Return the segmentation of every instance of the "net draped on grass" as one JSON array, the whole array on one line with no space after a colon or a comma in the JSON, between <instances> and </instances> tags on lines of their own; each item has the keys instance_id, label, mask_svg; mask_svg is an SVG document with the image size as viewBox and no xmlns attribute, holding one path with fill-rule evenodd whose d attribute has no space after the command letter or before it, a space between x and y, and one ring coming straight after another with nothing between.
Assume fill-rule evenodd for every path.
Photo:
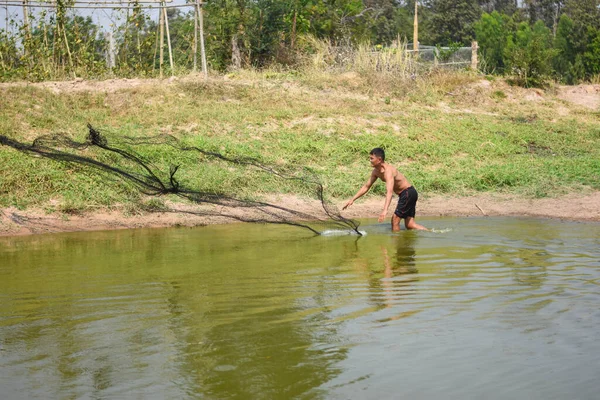
<instances>
[{"instance_id":1,"label":"net draped on grass","mask_svg":"<svg viewBox=\"0 0 600 400\"><path fill-rule=\"evenodd\" d=\"M0 144L12 148L28 155L42 157L59 162L84 166L83 173L104 173L118 178L132 186L142 194L151 196L174 195L195 204L215 206L207 210L188 210L161 208L160 212L172 212L211 217L220 217L244 222L282 224L305 228L318 235L332 229L341 229L360 235L358 222L343 217L337 208L326 200L324 188L317 175L306 169L286 170L263 163L258 158L246 157L230 157L194 146L186 146L178 139L170 135L163 135L141 138L125 137L120 141L111 139L110 143L106 136L88 124L89 132L84 142L78 142L62 134L43 135L37 138L30 144L21 142L0 134ZM176 176L180 165L171 165L167 175L152 165L152 160L129 148L139 146L168 146L179 152L188 153L195 153L209 160L219 160L227 164L251 168L275 178L292 182L309 190L320 203L321 211L318 215L271 203L239 198L223 192L205 191L180 183ZM111 162L101 161L98 156L104 152L113 156ZM97 153L85 151L93 148L101 150Z\"/></svg>"}]
</instances>

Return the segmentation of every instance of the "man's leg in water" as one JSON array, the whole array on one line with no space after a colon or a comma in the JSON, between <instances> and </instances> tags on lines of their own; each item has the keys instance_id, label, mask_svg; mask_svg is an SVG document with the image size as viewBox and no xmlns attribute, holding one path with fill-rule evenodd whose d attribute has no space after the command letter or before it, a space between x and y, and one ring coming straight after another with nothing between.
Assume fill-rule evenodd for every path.
<instances>
[{"instance_id":1,"label":"man's leg in water","mask_svg":"<svg viewBox=\"0 0 600 400\"><path fill-rule=\"evenodd\" d=\"M419 230L425 230L427 231L430 230L425 227L416 223L413 217L406 217L405 220L405 225L406 229L410 230L414 229Z\"/></svg>"},{"instance_id":2,"label":"man's leg in water","mask_svg":"<svg viewBox=\"0 0 600 400\"><path fill-rule=\"evenodd\" d=\"M394 214L392 217L391 221L392 229L393 232L399 232L400 230L400 226L401 218Z\"/></svg>"}]
</instances>

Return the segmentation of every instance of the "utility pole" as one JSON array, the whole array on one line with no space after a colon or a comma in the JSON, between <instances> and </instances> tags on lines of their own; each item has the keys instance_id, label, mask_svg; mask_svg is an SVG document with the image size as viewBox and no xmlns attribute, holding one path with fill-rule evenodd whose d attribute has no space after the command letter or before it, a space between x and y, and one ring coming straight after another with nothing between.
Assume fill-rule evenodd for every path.
<instances>
[{"instance_id":1,"label":"utility pole","mask_svg":"<svg viewBox=\"0 0 600 400\"><path fill-rule=\"evenodd\" d=\"M194 6L194 29L193 50L193 72L196 73L197 71L197 58L198 36L198 7L197 2Z\"/></svg>"},{"instance_id":2,"label":"utility pole","mask_svg":"<svg viewBox=\"0 0 600 400\"><path fill-rule=\"evenodd\" d=\"M414 54L418 56L419 49L418 34L418 0L415 0L415 6L414 25L413 42L413 46Z\"/></svg>"},{"instance_id":3,"label":"utility pole","mask_svg":"<svg viewBox=\"0 0 600 400\"><path fill-rule=\"evenodd\" d=\"M201 56L202 66L202 70L205 78L209 77L208 76L207 64L205 47L204 36L204 28L203 9L204 3L197 2L197 6L199 10L199 15L200 37Z\"/></svg>"},{"instance_id":4,"label":"utility pole","mask_svg":"<svg viewBox=\"0 0 600 400\"><path fill-rule=\"evenodd\" d=\"M163 6L163 2L161 2L160 5L161 7L159 11L159 24L160 38L160 42L159 53L160 51L159 60L159 74L161 80L163 77L163 70L164 48L164 24L165 26L164 19Z\"/></svg>"}]
</instances>

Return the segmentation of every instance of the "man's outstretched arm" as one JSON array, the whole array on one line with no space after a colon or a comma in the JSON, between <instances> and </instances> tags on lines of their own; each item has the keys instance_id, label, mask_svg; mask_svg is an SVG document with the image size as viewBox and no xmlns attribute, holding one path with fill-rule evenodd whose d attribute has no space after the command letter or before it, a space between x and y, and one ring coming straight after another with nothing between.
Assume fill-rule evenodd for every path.
<instances>
[{"instance_id":1,"label":"man's outstretched arm","mask_svg":"<svg viewBox=\"0 0 600 400\"><path fill-rule=\"evenodd\" d=\"M343 206L342 210L344 210L353 204L354 201L361 197L368 192L375 181L376 181L377 177L374 172L373 172L366 183L362 186L356 194Z\"/></svg>"},{"instance_id":2,"label":"man's outstretched arm","mask_svg":"<svg viewBox=\"0 0 600 400\"><path fill-rule=\"evenodd\" d=\"M394 178L392 172L388 170L385 171L386 185L386 197L383 210L378 219L378 222L383 222L386 216L393 197L394 191Z\"/></svg>"}]
</instances>

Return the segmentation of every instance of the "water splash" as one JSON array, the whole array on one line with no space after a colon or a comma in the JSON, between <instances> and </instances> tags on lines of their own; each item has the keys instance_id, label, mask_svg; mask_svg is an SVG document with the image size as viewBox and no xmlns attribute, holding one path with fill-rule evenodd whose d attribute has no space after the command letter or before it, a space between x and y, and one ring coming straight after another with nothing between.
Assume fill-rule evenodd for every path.
<instances>
[{"instance_id":1,"label":"water splash","mask_svg":"<svg viewBox=\"0 0 600 400\"><path fill-rule=\"evenodd\" d=\"M345 236L349 235L356 236L362 235L360 236L364 236L368 233L365 231L358 231L358 232L354 230L326 230L322 232L321 233L322 236Z\"/></svg>"},{"instance_id":2,"label":"water splash","mask_svg":"<svg viewBox=\"0 0 600 400\"><path fill-rule=\"evenodd\" d=\"M431 227L430 232L442 234L451 232L454 230L451 228L432 228Z\"/></svg>"}]
</instances>

